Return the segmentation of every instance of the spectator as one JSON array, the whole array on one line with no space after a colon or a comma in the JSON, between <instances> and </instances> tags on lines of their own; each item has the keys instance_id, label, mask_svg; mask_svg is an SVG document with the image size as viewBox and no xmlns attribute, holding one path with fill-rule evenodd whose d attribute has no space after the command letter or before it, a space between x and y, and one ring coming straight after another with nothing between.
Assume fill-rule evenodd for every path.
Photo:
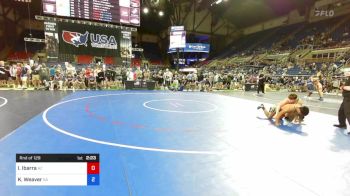
<instances>
[{"instance_id":1,"label":"spectator","mask_svg":"<svg viewBox=\"0 0 350 196\"><path fill-rule=\"evenodd\" d=\"M105 78L105 73L102 69L98 67L96 70L97 75L96 76L97 87L100 91L101 90L104 84Z\"/></svg>"},{"instance_id":2,"label":"spectator","mask_svg":"<svg viewBox=\"0 0 350 196\"><path fill-rule=\"evenodd\" d=\"M11 81L13 84L13 88L17 88L16 87L18 84L16 82L17 69L17 65L16 64L12 64L12 66L11 66L9 71L10 73Z\"/></svg>"},{"instance_id":3,"label":"spectator","mask_svg":"<svg viewBox=\"0 0 350 196\"><path fill-rule=\"evenodd\" d=\"M167 68L163 75L163 79L165 83L164 83L167 88L169 87L172 81L173 76L172 72L168 69Z\"/></svg>"},{"instance_id":4,"label":"spectator","mask_svg":"<svg viewBox=\"0 0 350 196\"><path fill-rule=\"evenodd\" d=\"M75 80L74 76L72 72L67 72L65 80L65 84L64 86L69 89L73 88L74 90L74 80Z\"/></svg>"},{"instance_id":5,"label":"spectator","mask_svg":"<svg viewBox=\"0 0 350 196\"><path fill-rule=\"evenodd\" d=\"M50 81L50 73L49 73L50 71L45 64L42 64L41 69L39 71L39 76L43 84Z\"/></svg>"},{"instance_id":6,"label":"spectator","mask_svg":"<svg viewBox=\"0 0 350 196\"><path fill-rule=\"evenodd\" d=\"M17 63L17 67L15 68L17 68L16 73L16 82L17 88L22 88L22 82L21 77L23 65L21 63Z\"/></svg>"},{"instance_id":7,"label":"spectator","mask_svg":"<svg viewBox=\"0 0 350 196\"><path fill-rule=\"evenodd\" d=\"M0 61L0 87L6 86L8 78L9 78L8 74L8 70L5 69L5 63L4 61Z\"/></svg>"},{"instance_id":8,"label":"spectator","mask_svg":"<svg viewBox=\"0 0 350 196\"><path fill-rule=\"evenodd\" d=\"M84 74L85 70L83 69L80 73L79 72L75 78L74 77L73 86L74 84L73 88L76 89L82 89L86 88L84 82Z\"/></svg>"},{"instance_id":9,"label":"spectator","mask_svg":"<svg viewBox=\"0 0 350 196\"><path fill-rule=\"evenodd\" d=\"M63 90L63 75L60 70L57 70L55 73L55 75L53 81L52 80L50 90Z\"/></svg>"},{"instance_id":10,"label":"spectator","mask_svg":"<svg viewBox=\"0 0 350 196\"><path fill-rule=\"evenodd\" d=\"M30 77L30 71L31 69L29 65L27 64L23 66L21 70L21 75L22 87L23 89L27 89L28 87L28 81Z\"/></svg>"},{"instance_id":11,"label":"spectator","mask_svg":"<svg viewBox=\"0 0 350 196\"><path fill-rule=\"evenodd\" d=\"M126 74L127 76L127 81L134 81L134 73L131 68L129 68Z\"/></svg>"},{"instance_id":12,"label":"spectator","mask_svg":"<svg viewBox=\"0 0 350 196\"><path fill-rule=\"evenodd\" d=\"M40 77L39 72L40 74L41 65L36 64L31 67L32 73L32 82L35 90L39 88L40 82Z\"/></svg>"},{"instance_id":13,"label":"spectator","mask_svg":"<svg viewBox=\"0 0 350 196\"><path fill-rule=\"evenodd\" d=\"M149 81L150 79L151 74L150 73L149 69L146 69L143 73L143 78L145 81Z\"/></svg>"},{"instance_id":14,"label":"spectator","mask_svg":"<svg viewBox=\"0 0 350 196\"><path fill-rule=\"evenodd\" d=\"M54 65L51 65L51 67L49 71L50 77L51 82L53 79L54 79L56 70Z\"/></svg>"},{"instance_id":15,"label":"spectator","mask_svg":"<svg viewBox=\"0 0 350 196\"><path fill-rule=\"evenodd\" d=\"M86 91L89 87L89 81L90 77L93 77L93 74L90 66L88 66L84 71L84 81L86 89Z\"/></svg>"}]
</instances>

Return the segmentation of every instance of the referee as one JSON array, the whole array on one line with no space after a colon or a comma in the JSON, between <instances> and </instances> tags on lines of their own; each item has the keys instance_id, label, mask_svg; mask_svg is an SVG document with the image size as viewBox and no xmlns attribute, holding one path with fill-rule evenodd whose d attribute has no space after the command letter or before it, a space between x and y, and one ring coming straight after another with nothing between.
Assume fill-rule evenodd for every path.
<instances>
[{"instance_id":1,"label":"referee","mask_svg":"<svg viewBox=\"0 0 350 196\"><path fill-rule=\"evenodd\" d=\"M258 96L260 91L264 94L265 94L265 82L266 80L264 74L260 74L258 78L258 83L257 92Z\"/></svg>"},{"instance_id":2,"label":"referee","mask_svg":"<svg viewBox=\"0 0 350 196\"><path fill-rule=\"evenodd\" d=\"M344 86L343 84L340 88L343 92L342 93L343 97L343 101L340 107L338 112L338 116L339 124L333 126L340 128L346 129L347 128L346 119L350 125L350 67L344 69L344 74L347 78L347 79ZM346 133L350 134L350 126L349 129Z\"/></svg>"}]
</instances>

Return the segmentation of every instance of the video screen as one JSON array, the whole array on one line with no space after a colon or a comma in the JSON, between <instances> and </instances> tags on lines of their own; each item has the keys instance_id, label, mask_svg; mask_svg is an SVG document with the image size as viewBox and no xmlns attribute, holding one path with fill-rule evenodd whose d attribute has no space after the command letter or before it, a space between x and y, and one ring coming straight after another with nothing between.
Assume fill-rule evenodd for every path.
<instances>
[{"instance_id":1,"label":"video screen","mask_svg":"<svg viewBox=\"0 0 350 196\"><path fill-rule=\"evenodd\" d=\"M136 26L140 26L140 0L106 0L102 1L90 0L43 0L43 10L44 14L60 16L99 21L126 24Z\"/></svg>"}]
</instances>

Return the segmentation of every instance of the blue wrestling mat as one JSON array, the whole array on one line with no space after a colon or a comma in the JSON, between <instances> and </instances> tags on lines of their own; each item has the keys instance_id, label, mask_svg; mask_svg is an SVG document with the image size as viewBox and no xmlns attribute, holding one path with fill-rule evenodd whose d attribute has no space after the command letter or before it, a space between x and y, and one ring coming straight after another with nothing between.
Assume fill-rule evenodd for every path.
<instances>
[{"instance_id":1,"label":"blue wrestling mat","mask_svg":"<svg viewBox=\"0 0 350 196\"><path fill-rule=\"evenodd\" d=\"M334 137L332 130L327 130L328 137L318 137L326 132L322 129L317 137L311 137L318 133L307 126L303 127L302 132L308 132L303 136L299 128L295 135L290 129L282 131L268 121L256 119L258 102L205 93L180 93L149 91L121 91L115 92L86 91L73 93L60 102L48 108L43 112L20 127L12 134L0 140L0 195L140 195L144 196L175 195L231 195L316 195L320 193L334 194L334 190L346 192L350 187L340 183L336 189L328 189L323 185L331 181L342 179L330 178L328 173L305 177L306 173L299 169L305 168L312 173L316 169L307 164L300 165L289 160L315 155L315 161L318 157L316 152L327 152L329 157L337 156L336 147L328 140ZM16 157L17 153L56 154L74 154L87 153L100 154L99 184L95 186L16 186ZM329 151L324 149L320 151L314 146L303 148L311 143L321 143L325 146L334 148ZM309 124L321 118L336 118L317 113L310 115ZM334 163L320 163L317 169L327 168ZM345 173L344 169L333 172L341 174Z\"/></svg>"}]
</instances>

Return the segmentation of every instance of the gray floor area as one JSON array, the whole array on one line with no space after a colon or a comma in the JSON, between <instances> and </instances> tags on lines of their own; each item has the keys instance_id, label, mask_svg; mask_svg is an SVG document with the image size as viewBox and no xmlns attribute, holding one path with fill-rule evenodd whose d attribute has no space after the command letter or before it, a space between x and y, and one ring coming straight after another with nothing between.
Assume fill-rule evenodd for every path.
<instances>
[{"instance_id":1,"label":"gray floor area","mask_svg":"<svg viewBox=\"0 0 350 196\"><path fill-rule=\"evenodd\" d=\"M319 101L318 98L319 98L317 94L313 94L310 99L305 98L305 97L307 93L295 93L304 101L304 105L308 106L312 111L328 114L335 115L337 115L339 107L342 101L342 96L338 95L339 96L333 95L324 95L324 101ZM250 92L234 91L236 92L228 91L222 92L218 91L220 92L213 92L223 95L236 97L246 99L257 101L263 103L277 104L279 102L287 97L290 93L291 92L268 92L264 95L262 96L258 96L257 97L256 92L248 91Z\"/></svg>"},{"instance_id":2,"label":"gray floor area","mask_svg":"<svg viewBox=\"0 0 350 196\"><path fill-rule=\"evenodd\" d=\"M70 93L69 91L20 91L0 90L0 97L7 99L7 104L4 105L4 99L0 99L0 105L3 105L0 109L0 139L7 135L20 126L38 114L44 111L45 109L54 104Z\"/></svg>"}]
</instances>

